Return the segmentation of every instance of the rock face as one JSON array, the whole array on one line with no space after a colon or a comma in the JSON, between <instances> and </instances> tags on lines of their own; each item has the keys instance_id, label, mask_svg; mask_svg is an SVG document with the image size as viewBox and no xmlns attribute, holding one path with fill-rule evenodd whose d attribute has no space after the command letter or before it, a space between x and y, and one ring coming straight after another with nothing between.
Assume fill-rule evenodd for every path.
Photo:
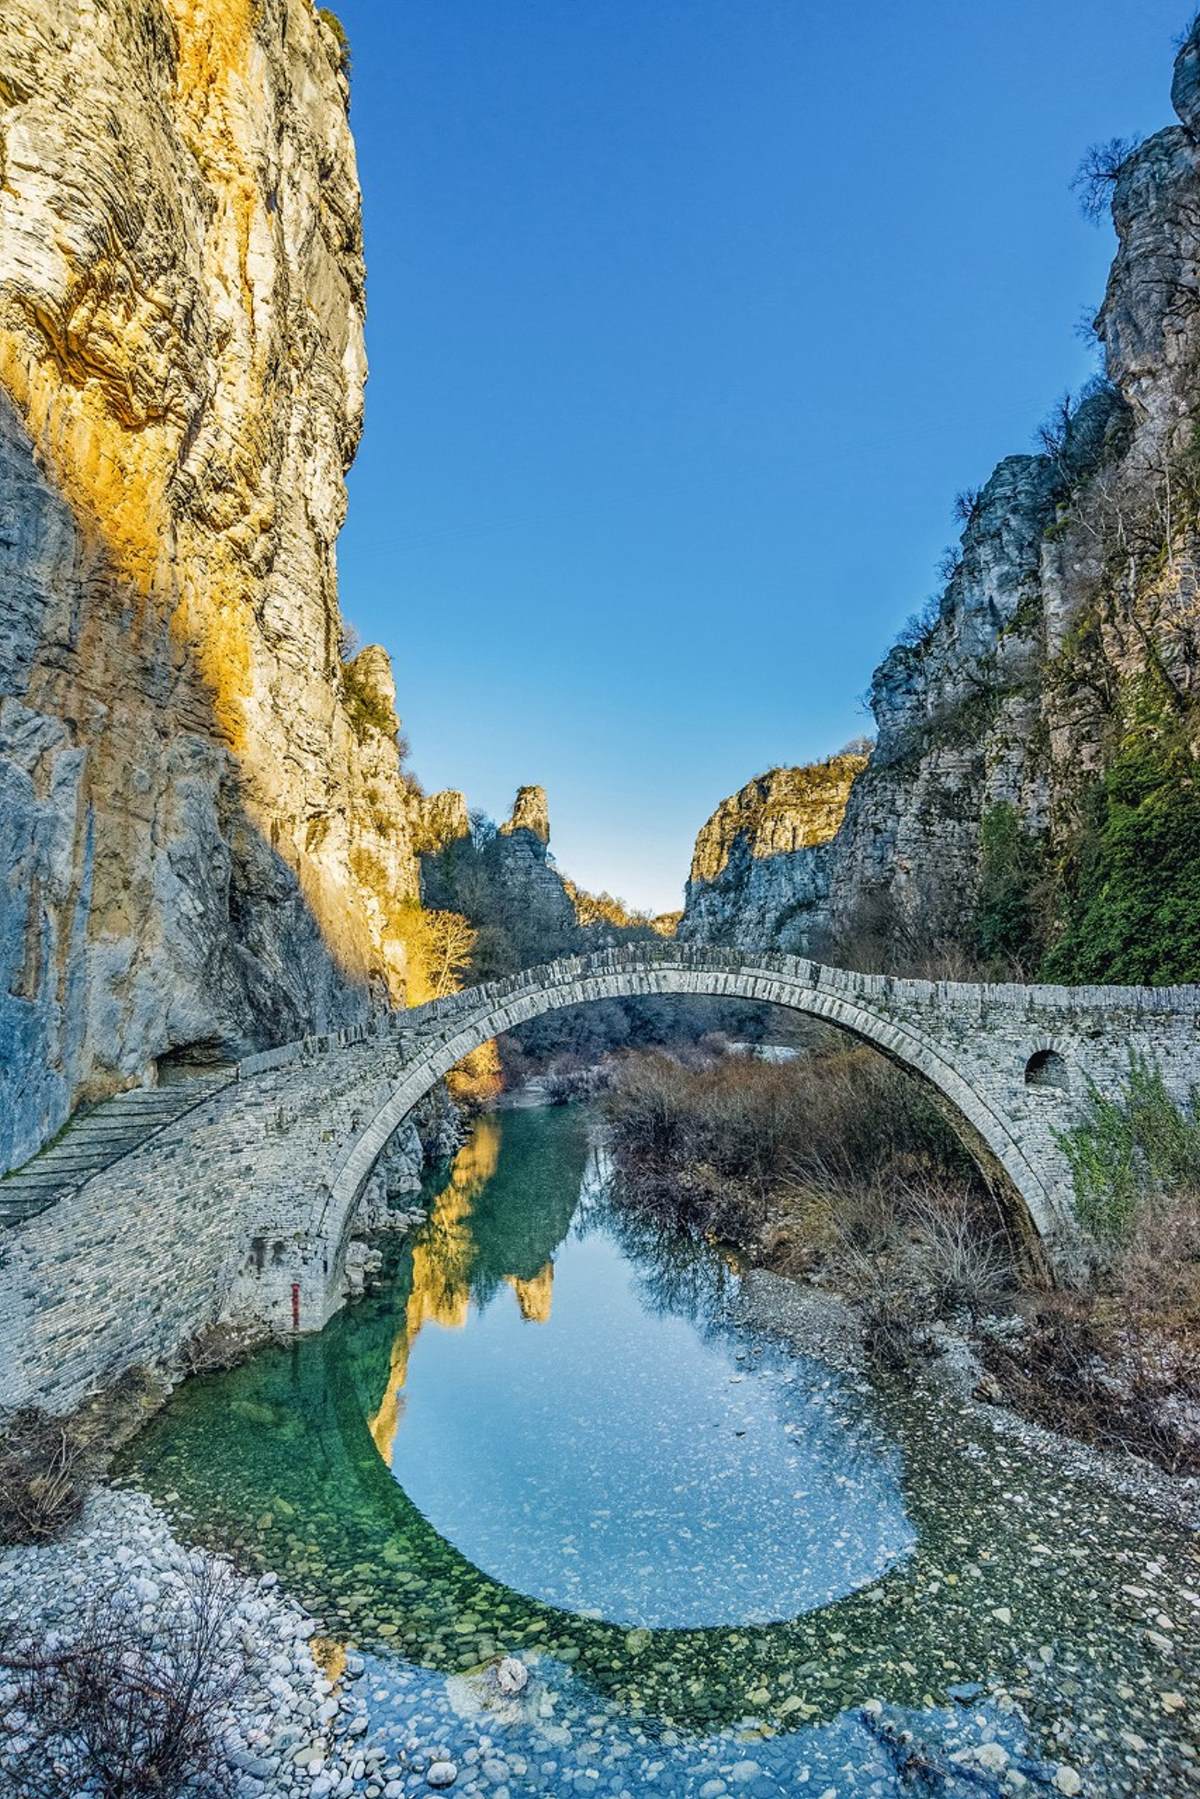
<instances>
[{"instance_id":1,"label":"rock face","mask_svg":"<svg viewBox=\"0 0 1200 1799\"><path fill-rule=\"evenodd\" d=\"M1196 697L1200 666L1200 288L1200 28L1194 26L1177 59L1172 97L1181 122L1158 133L1125 159L1113 184L1112 208L1119 246L1096 325L1108 373L1043 432L1044 454L1008 456L978 493L963 496L965 526L940 599L927 616L914 620L874 674L870 697L879 735L869 763L854 781L841 827L827 850L800 855L788 845L724 850L727 833L736 846L743 794L725 803L701 834L681 935L703 941L763 939L857 965L915 970L941 946L986 954L978 921L989 821L1003 813L1045 871L1041 890L1027 894L1031 910L1042 908L1041 939L1016 948L1022 969L1072 980L1189 979L1195 974L1158 975L1102 956L1062 973L1054 967L1085 877L1087 833L1107 776L1134 736L1156 756L1169 741L1180 750L1174 795L1187 787L1197 746ZM1190 911L1180 870L1180 917Z\"/></svg>"},{"instance_id":2,"label":"rock face","mask_svg":"<svg viewBox=\"0 0 1200 1799\"><path fill-rule=\"evenodd\" d=\"M719 806L697 837L679 935L686 940L718 944L774 945L791 950L805 950L814 933L828 927L830 845L842 823L854 781L866 766L866 754L844 753L812 767L777 768L755 779Z\"/></svg>"},{"instance_id":3,"label":"rock face","mask_svg":"<svg viewBox=\"0 0 1200 1799\"><path fill-rule=\"evenodd\" d=\"M547 953L553 953L563 932L572 931L576 924L576 909L566 884L551 860L548 849L550 830L546 792L541 786L522 786L517 793L510 818L499 826L493 848L493 868L496 881L516 905L523 909L549 947Z\"/></svg>"},{"instance_id":4,"label":"rock face","mask_svg":"<svg viewBox=\"0 0 1200 1799\"><path fill-rule=\"evenodd\" d=\"M536 785L525 785L518 789L510 818L498 828L501 836L510 836L523 831L540 840L543 845L548 844L550 832L547 797L543 787Z\"/></svg>"},{"instance_id":5,"label":"rock face","mask_svg":"<svg viewBox=\"0 0 1200 1799\"><path fill-rule=\"evenodd\" d=\"M405 992L406 947L398 922L419 891L414 840L428 814L399 766L391 669L375 647L343 667L333 545L345 511L344 473L359 438L364 372L360 202L338 41L307 0L11 0L0 21L3 183L0 187L0 967L0 1170L27 1157L80 1100L149 1077L163 1056L226 1057L233 1049L350 1019Z\"/></svg>"}]
</instances>

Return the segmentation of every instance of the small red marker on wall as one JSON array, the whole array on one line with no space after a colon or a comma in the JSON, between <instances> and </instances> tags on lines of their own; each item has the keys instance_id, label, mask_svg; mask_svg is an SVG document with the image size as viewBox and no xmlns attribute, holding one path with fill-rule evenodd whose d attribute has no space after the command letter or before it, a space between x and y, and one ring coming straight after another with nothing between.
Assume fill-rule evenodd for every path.
<instances>
[{"instance_id":1,"label":"small red marker on wall","mask_svg":"<svg viewBox=\"0 0 1200 1799\"><path fill-rule=\"evenodd\" d=\"M293 1282L291 1286L292 1323L293 1331L298 1332L300 1319L300 1282Z\"/></svg>"}]
</instances>

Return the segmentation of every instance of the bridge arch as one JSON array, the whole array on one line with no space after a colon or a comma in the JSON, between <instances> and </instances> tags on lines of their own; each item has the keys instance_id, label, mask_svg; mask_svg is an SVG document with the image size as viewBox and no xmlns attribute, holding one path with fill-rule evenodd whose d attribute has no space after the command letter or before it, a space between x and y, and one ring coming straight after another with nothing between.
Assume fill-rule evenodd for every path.
<instances>
[{"instance_id":1,"label":"bridge arch","mask_svg":"<svg viewBox=\"0 0 1200 1799\"><path fill-rule=\"evenodd\" d=\"M345 1245L367 1180L388 1139L422 1097L469 1052L516 1025L557 1009L603 999L677 995L748 1000L781 1006L836 1027L887 1056L930 1087L985 1173L1002 1183L1026 1232L1034 1261L1043 1262L1042 1240L1056 1238L1068 1225L1061 1198L1024 1148L1018 1123L973 1074L972 1060L929 1029L921 1007L936 1021L938 997L948 997L953 987L854 974L780 955L758 960L729 954L665 954L660 947L641 956L625 951L550 963L514 979L463 992L445 1003L445 1024L428 1037L422 1031L389 1096L354 1136L331 1171L318 1229L327 1284L324 1316L337 1308Z\"/></svg>"}]
</instances>

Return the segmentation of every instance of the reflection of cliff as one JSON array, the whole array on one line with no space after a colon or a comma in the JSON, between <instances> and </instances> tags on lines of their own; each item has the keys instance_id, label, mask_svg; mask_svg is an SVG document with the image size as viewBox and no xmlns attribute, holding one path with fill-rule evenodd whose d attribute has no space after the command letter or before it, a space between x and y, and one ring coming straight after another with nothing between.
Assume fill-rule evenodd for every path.
<instances>
[{"instance_id":1,"label":"reflection of cliff","mask_svg":"<svg viewBox=\"0 0 1200 1799\"><path fill-rule=\"evenodd\" d=\"M482 1117L453 1161L448 1182L438 1195L412 1252L412 1278L402 1319L392 1344L385 1391L368 1424L379 1454L390 1464L412 1346L426 1322L458 1330L466 1324L472 1300L485 1305L503 1284L511 1287L525 1322L548 1323L553 1299L553 1255L566 1234L574 1209L579 1180L561 1181L562 1155L582 1165L584 1134L577 1121L564 1115L534 1121L542 1152L515 1156L518 1178L506 1177L500 1154L503 1133L521 1137L532 1130L530 1119L513 1113L503 1125L497 1116Z\"/></svg>"},{"instance_id":2,"label":"reflection of cliff","mask_svg":"<svg viewBox=\"0 0 1200 1799\"><path fill-rule=\"evenodd\" d=\"M517 1298L522 1318L528 1322L546 1323L550 1320L553 1295L553 1262L548 1260L537 1275L528 1279L509 1276L509 1282Z\"/></svg>"},{"instance_id":3,"label":"reflection of cliff","mask_svg":"<svg viewBox=\"0 0 1200 1799\"><path fill-rule=\"evenodd\" d=\"M412 1280L402 1323L394 1339L385 1395L370 1421L371 1434L381 1455L390 1463L410 1349L423 1325L430 1320L450 1329L464 1326L469 1311L469 1276L474 1254L469 1219L474 1198L496 1169L500 1146L500 1127L496 1118L481 1118L453 1160L447 1184L437 1196L430 1216L413 1249Z\"/></svg>"}]
</instances>

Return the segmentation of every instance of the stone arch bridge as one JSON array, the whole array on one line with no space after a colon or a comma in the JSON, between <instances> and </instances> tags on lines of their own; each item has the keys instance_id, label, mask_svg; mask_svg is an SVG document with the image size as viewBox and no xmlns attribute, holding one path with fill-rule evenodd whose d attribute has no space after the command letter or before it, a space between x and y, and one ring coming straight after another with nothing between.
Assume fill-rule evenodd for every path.
<instances>
[{"instance_id":1,"label":"stone arch bridge","mask_svg":"<svg viewBox=\"0 0 1200 1799\"><path fill-rule=\"evenodd\" d=\"M1072 1229L1070 1178L1055 1136L1077 1116L1091 1082L1106 1094L1120 1092L1133 1051L1158 1064L1171 1090L1183 1099L1200 1078L1200 988L1092 988L935 982L851 973L780 953L704 948L663 940L568 958L401 1013L249 1057L225 1086L9 1238L0 1278L0 1404L29 1398L64 1406L132 1362L151 1361L216 1316L261 1320L281 1330L320 1328L343 1301L345 1249L379 1154L418 1100L464 1055L501 1031L556 1008L610 998L675 994L763 1001L828 1023L871 1045L922 1079L1024 1221L1035 1252L1050 1263Z\"/></svg>"}]
</instances>

